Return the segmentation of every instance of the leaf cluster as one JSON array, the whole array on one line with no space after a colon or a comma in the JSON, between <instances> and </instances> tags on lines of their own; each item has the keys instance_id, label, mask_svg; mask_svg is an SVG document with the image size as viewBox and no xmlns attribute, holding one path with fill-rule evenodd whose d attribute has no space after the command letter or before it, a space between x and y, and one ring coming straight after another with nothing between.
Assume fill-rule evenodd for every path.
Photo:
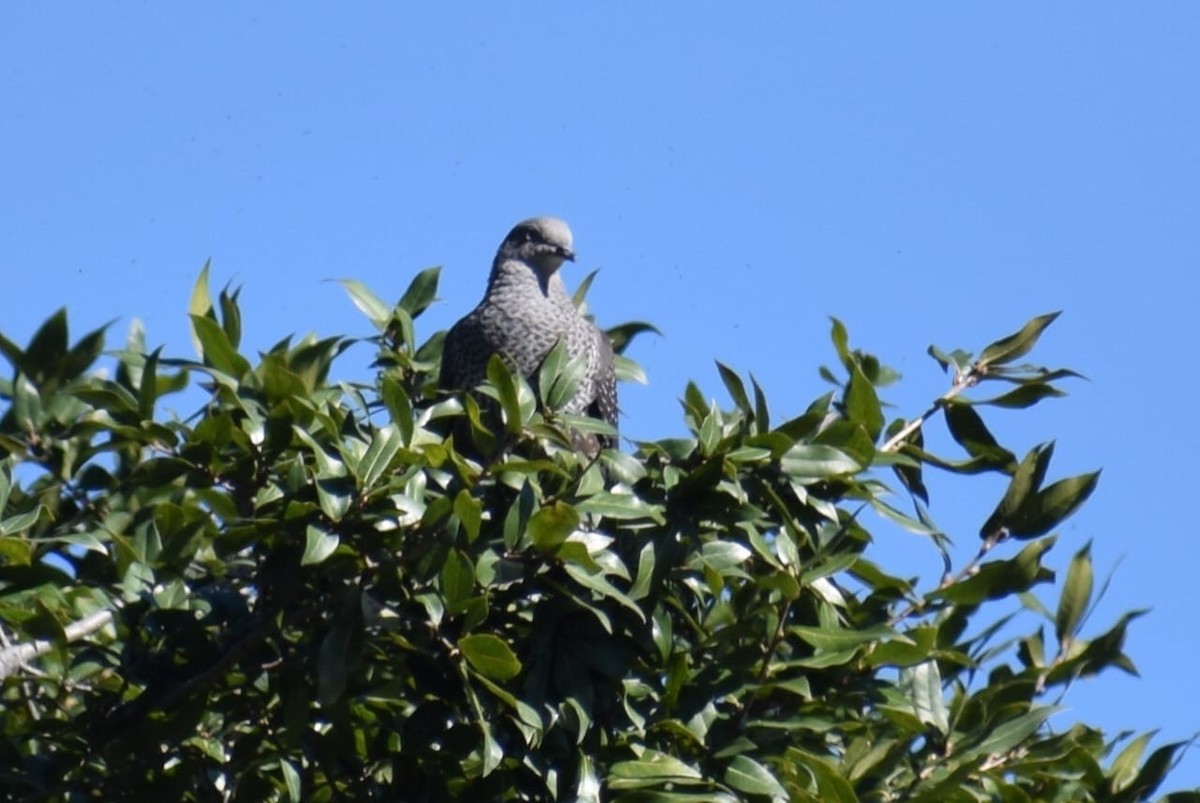
<instances>
[{"instance_id":1,"label":"leaf cluster","mask_svg":"<svg viewBox=\"0 0 1200 803\"><path fill-rule=\"evenodd\" d=\"M54 314L24 348L0 337L12 377L0 383L0 613L6 646L0 652L0 786L10 798L215 800L926 801L1143 800L1160 785L1182 745L1149 748L1150 734L1112 739L1084 723L1054 727L1057 699L1074 680L1113 668L1134 671L1122 645L1132 612L1096 636L1082 631L1097 596L1087 546L1072 557L1053 612L1030 592L1055 578L1045 560L1056 540L1052 532L1096 487L1096 473L1046 483L1053 445L1036 445L1020 461L992 437L978 409L1027 406L1062 393L1052 384L1073 374L1010 363L1028 352L1051 318L1044 317L972 357L933 351L956 375L956 389L935 404L965 459L925 451L920 420L887 422L878 392L897 377L834 324L834 388L798 415L775 422L759 382L717 365L732 406L726 410L690 383L681 397L685 434L585 457L571 448L571 430L606 432L605 424L560 413L577 368L553 353L534 384L495 360L477 397L440 395L434 386L443 334L419 340L415 323L436 297L437 269L421 272L394 306L355 281L342 284L375 328L377 377L364 383L330 381L334 361L358 341L343 337L284 339L255 358L243 354L237 290L210 295L206 267L190 301L195 360L148 351L139 326L114 353L112 379L99 370L104 328L70 344L65 311ZM979 504L983 545L978 560L929 587L892 574L870 558L872 511L945 547L922 476L930 467L964 475L998 471L1010 479L1002 499ZM1041 621L1021 636L997 604L1015 599ZM998 397L971 403L962 391L992 379L1016 386ZM162 410L165 396L198 399L195 414L183 419ZM621 347L650 326L632 322L615 331Z\"/></svg>"}]
</instances>

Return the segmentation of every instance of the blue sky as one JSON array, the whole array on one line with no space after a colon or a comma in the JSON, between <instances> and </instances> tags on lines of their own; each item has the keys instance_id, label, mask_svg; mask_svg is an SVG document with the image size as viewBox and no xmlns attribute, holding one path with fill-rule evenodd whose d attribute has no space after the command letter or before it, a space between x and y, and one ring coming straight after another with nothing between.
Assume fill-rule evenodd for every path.
<instances>
[{"instance_id":1,"label":"blue sky","mask_svg":"<svg viewBox=\"0 0 1200 803\"><path fill-rule=\"evenodd\" d=\"M1124 4L790 4L398 4L148 4L99 4L7 4L0 12L0 225L1 332L22 342L53 309L67 305L76 335L116 317L113 346L137 316L153 343L187 354L186 301L199 267L211 257L214 284L242 284L248 346L262 349L289 333L370 333L333 278L352 277L395 299L419 268L444 264L441 298L421 331L447 326L477 301L494 248L513 222L533 214L558 214L573 224L580 261L567 283L601 267L589 300L601 324L650 319L666 333L634 344L652 383L623 389L623 433L641 439L681 434L677 399L689 377L725 402L713 359L758 376L778 417L796 412L825 390L815 369L831 361L828 315L843 319L853 340L906 375L888 395L896 415L916 415L948 382L924 352L929 343L976 350L1043 311L1065 310L1033 356L1086 373L1067 399L988 419L1016 452L1056 437L1054 477L1104 467L1102 485L1087 507L1062 528L1057 566L1090 538L1099 574L1117 573L1090 626L1097 634L1128 608L1151 607L1126 644L1143 677L1109 676L1076 685L1057 724L1077 718L1116 730L1162 728L1160 740L1187 739L1200 725L1192 694L1200 649L1191 587L1200 559L1192 507L1197 288L1200 236L1200 6L1186 3ZM1001 490L948 480L934 485L933 514L956 542L961 565ZM933 581L941 562L913 536L880 526L876 557ZM1190 752L1171 786L1200 785L1200 751Z\"/></svg>"}]
</instances>

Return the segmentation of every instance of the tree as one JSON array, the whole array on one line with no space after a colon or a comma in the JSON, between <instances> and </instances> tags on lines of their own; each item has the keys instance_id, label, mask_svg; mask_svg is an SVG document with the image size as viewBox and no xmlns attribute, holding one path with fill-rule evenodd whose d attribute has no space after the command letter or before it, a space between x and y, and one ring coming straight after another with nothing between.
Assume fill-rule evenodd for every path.
<instances>
[{"instance_id":1,"label":"tree","mask_svg":"<svg viewBox=\"0 0 1200 803\"><path fill-rule=\"evenodd\" d=\"M687 434L587 457L570 449L570 430L606 425L558 413L580 371L555 350L531 382L494 361L482 392L496 400L493 422L472 396L445 398L434 387L442 333L419 341L414 322L435 298L437 269L421 272L393 308L355 281L344 285L377 330L378 374L372 383L330 382L331 365L356 341L346 337L284 339L254 361L239 352L241 321L236 290L210 297L206 267L190 302L197 361L150 352L136 324L108 379L99 371L105 328L70 343L65 311L54 314L23 348L0 336L13 378L0 386L0 620L3 624L0 782L10 799L326 800L803 801L1146 800L1162 782L1181 744L1149 748L1150 734L1109 740L1091 726L1050 727L1055 700L1074 679L1134 666L1121 648L1134 611L1095 636L1080 631L1095 596L1088 547L1071 557L1053 611L1030 592L1056 578L1046 563L1056 527L1094 491L1098 472L1048 482L1053 445L1039 444L1021 456L996 442L980 414L990 406L1023 409L1055 395L1073 372L1019 364L1055 316L1041 316L975 356L930 349L955 382L921 418L886 422L877 393L897 377L870 354L851 349L846 329L835 320L833 388L798 416L776 421L759 384L717 365L733 406L722 409L691 383L682 397ZM998 504L980 500L982 549L971 564L953 571L922 477L929 467L962 475L1001 473L1009 482ZM932 584L896 577L870 558L870 512L924 536L947 557L947 574ZM966 457L942 457L924 449L923 428L939 416ZM465 418L488 459L468 459L445 434ZM1022 635L997 606L1016 598L1042 622ZM161 412L163 397L185 391L200 409L184 420ZM610 331L618 353L648 325L635 322ZM983 384L1008 388L990 399L966 398ZM637 378L637 365L621 358L624 377ZM912 502L894 503L889 482Z\"/></svg>"}]
</instances>

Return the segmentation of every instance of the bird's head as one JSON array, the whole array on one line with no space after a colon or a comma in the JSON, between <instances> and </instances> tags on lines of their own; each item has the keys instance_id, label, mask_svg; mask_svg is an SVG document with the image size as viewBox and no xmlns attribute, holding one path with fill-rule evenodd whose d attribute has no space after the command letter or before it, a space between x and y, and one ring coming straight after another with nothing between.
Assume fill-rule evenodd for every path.
<instances>
[{"instance_id":1,"label":"bird's head","mask_svg":"<svg viewBox=\"0 0 1200 803\"><path fill-rule=\"evenodd\" d=\"M498 261L517 260L533 266L543 277L549 277L559 269L564 261L574 261L575 255L572 249L573 240L571 231L565 221L554 217L536 217L518 223L509 233L501 245L497 257Z\"/></svg>"}]
</instances>

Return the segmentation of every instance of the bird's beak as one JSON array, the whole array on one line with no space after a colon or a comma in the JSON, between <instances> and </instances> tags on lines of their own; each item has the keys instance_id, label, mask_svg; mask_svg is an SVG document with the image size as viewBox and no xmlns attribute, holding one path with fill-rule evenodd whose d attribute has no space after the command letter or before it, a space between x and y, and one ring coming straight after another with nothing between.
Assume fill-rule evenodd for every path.
<instances>
[{"instance_id":1,"label":"bird's beak","mask_svg":"<svg viewBox=\"0 0 1200 803\"><path fill-rule=\"evenodd\" d=\"M561 247L557 249L559 254L564 260L573 262L576 260L576 256L574 252L569 249Z\"/></svg>"}]
</instances>

